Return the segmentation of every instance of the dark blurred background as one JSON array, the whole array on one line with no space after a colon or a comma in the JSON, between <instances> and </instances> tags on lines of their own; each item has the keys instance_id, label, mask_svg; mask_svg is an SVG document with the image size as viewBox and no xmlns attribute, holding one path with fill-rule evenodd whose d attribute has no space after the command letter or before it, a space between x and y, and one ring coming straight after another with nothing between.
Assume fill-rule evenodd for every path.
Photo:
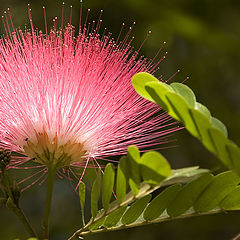
<instances>
[{"instance_id":1,"label":"dark blurred background","mask_svg":"<svg viewBox=\"0 0 240 240\"><path fill-rule=\"evenodd\" d=\"M164 52L168 51L167 60L161 63L157 76L163 75L163 79L167 79L179 69L182 71L173 80L182 82L187 76L191 77L186 83L195 91L198 101L208 106L214 116L222 120L228 128L230 138L240 145L240 107L240 82L239 78L240 48L240 1L228 0L204 0L200 1L188 0L183 1L173 0L121 0L117 1L111 0L85 0L83 6L85 18L87 8L91 8L90 19L98 19L100 9L104 9L103 24L116 38L123 22L130 27L133 21L137 22L133 32L135 39L133 44L137 50L149 30L153 31L140 52L149 58L153 58L163 41L167 42ZM213 216L205 216L169 222L117 232L100 234L87 237L86 239L102 239L129 240L146 239L151 240L162 239L173 240L177 239L192 240L219 240L230 239L240 232L240 213L234 212ZM56 183L53 202L52 221L52 240L64 240L80 226L81 222L80 210L77 195L67 180L61 180ZM177 141L177 147L162 151L174 168L196 165L210 169L216 172L224 169L215 158L202 147L200 143L184 131L174 134ZM1 13L9 7L16 27L24 28L25 23L29 26L27 10L27 3L31 4L34 26L44 30L44 23L42 5L46 6L49 27L53 17L61 15L62 1L40 0L0 0L0 9ZM34 185L28 190L24 192L21 203L27 214L36 227L40 229L38 220L41 215L45 192L45 186ZM25 239L26 235L21 224L12 213L1 207L0 212L0 239L6 240L17 238ZM73 4L73 25L78 25L80 4L78 0L70 0L65 2L66 24L69 17L69 6ZM4 32L2 24L0 30L2 35Z\"/></svg>"}]
</instances>

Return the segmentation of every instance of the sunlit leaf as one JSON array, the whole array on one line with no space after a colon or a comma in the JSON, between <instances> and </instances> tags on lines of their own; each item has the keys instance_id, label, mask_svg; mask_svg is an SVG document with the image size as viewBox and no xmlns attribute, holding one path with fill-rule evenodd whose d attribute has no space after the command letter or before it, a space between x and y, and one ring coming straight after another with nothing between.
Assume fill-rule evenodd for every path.
<instances>
[{"instance_id":1,"label":"sunlit leaf","mask_svg":"<svg viewBox=\"0 0 240 240\"><path fill-rule=\"evenodd\" d=\"M195 109L202 113L206 117L210 120L211 116L211 114L208 108L200 103L198 102L196 102L195 107Z\"/></svg>"},{"instance_id":2,"label":"sunlit leaf","mask_svg":"<svg viewBox=\"0 0 240 240\"><path fill-rule=\"evenodd\" d=\"M132 80L132 84L135 89L139 95L151 101L153 101L152 97L149 95L145 88L145 84L149 82L158 82L159 80L150 74L144 72L142 73L138 73L133 76Z\"/></svg>"},{"instance_id":3,"label":"sunlit leaf","mask_svg":"<svg viewBox=\"0 0 240 240\"><path fill-rule=\"evenodd\" d=\"M154 101L156 103L163 109L168 112L172 111L171 110L171 108L169 108L167 100L165 97L165 94L169 92L174 92L174 91L168 84L161 82L150 82L145 85L146 92L147 91ZM159 94L161 91L161 95Z\"/></svg>"},{"instance_id":4,"label":"sunlit leaf","mask_svg":"<svg viewBox=\"0 0 240 240\"><path fill-rule=\"evenodd\" d=\"M191 107L195 107L196 99L196 98L192 90L187 86L183 84L179 83L175 83L177 82L170 84L170 85L176 93L180 94L185 100L189 105Z\"/></svg>"},{"instance_id":5,"label":"sunlit leaf","mask_svg":"<svg viewBox=\"0 0 240 240\"><path fill-rule=\"evenodd\" d=\"M171 169L169 164L165 158L159 153L154 151L150 151L143 154L143 156L141 158L141 163L140 161L141 167L141 173L144 181L150 184L157 184L161 182L164 178L168 177L171 173Z\"/></svg>"},{"instance_id":6,"label":"sunlit leaf","mask_svg":"<svg viewBox=\"0 0 240 240\"><path fill-rule=\"evenodd\" d=\"M222 132L225 136L226 138L228 135L228 134L226 126L219 120L217 118L211 117L211 122L215 128L216 128Z\"/></svg>"}]
</instances>

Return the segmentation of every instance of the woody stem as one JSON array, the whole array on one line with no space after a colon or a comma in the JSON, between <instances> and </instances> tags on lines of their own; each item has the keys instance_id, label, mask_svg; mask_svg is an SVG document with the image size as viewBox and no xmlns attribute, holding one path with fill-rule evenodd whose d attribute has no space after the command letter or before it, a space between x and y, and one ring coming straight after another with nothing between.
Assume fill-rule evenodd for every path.
<instances>
[{"instance_id":1,"label":"woody stem","mask_svg":"<svg viewBox=\"0 0 240 240\"><path fill-rule=\"evenodd\" d=\"M9 180L8 171L4 168L2 171L3 179L2 179L9 198L8 199L6 205L9 210L12 210L23 224L26 230L29 234L32 237L36 237L36 234L30 224L28 220L24 214L17 201L17 203L16 203L11 189Z\"/></svg>"}]
</instances>

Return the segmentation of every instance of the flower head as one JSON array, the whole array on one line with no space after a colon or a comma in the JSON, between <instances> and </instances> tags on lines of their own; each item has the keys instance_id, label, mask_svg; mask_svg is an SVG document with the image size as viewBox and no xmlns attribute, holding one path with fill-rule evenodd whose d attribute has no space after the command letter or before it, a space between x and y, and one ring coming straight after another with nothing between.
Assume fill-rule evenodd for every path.
<instances>
[{"instance_id":1,"label":"flower head","mask_svg":"<svg viewBox=\"0 0 240 240\"><path fill-rule=\"evenodd\" d=\"M29 9L31 29L17 30L12 26L12 32L7 31L7 36L1 38L0 45L0 146L9 150L21 153L24 157L13 158L12 164L18 164L32 159L46 166L52 164L58 168L73 165L80 165L90 158L102 158L126 153L127 145L136 144L139 149L166 142L166 135L176 130L169 116L164 113L159 113L159 108L154 104L143 99L136 93L131 84L131 79L137 72L146 71L152 73L158 65L142 57L138 58L138 52L133 52L130 44L132 40L128 41L130 31L122 41L111 39L110 34L104 35L99 35L101 20L91 29L84 24L77 35L73 26L69 25L63 29L58 27L56 22L49 33L35 30L32 23L31 12ZM9 25L4 18L4 26Z\"/></svg>"}]
</instances>

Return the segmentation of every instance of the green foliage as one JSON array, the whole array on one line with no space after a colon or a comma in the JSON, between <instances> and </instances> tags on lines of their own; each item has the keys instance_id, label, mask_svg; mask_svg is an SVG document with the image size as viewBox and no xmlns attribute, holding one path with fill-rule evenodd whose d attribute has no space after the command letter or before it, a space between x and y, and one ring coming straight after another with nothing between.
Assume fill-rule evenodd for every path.
<instances>
[{"instance_id":1,"label":"green foliage","mask_svg":"<svg viewBox=\"0 0 240 240\"><path fill-rule=\"evenodd\" d=\"M172 170L171 175L157 183L156 179L150 184L141 181L137 195L131 191L126 195L123 201L115 200L109 204L107 208L100 209L95 217L95 214L87 224L77 231L70 239L79 236L81 237L90 233L105 231L109 231L143 225L156 222L160 222L176 218L183 217L197 216L200 214L211 214L220 212L224 210L240 210L240 190L239 185L240 179L238 175L231 171L224 172L214 176L205 170L192 167L183 169ZM172 185L162 191L150 201L152 197L151 193L164 186ZM111 179L114 175L112 166L109 164L104 173L107 177L110 171ZM107 191L107 196L110 191L103 187L104 176L100 183L102 195L106 194L104 191ZM148 152L149 156L154 156L154 152ZM162 155L158 158L161 162ZM141 159L144 155L140 159L139 164L141 164ZM125 181L129 183L126 177ZM125 177L124 173L121 178ZM144 177L141 174L141 179ZM93 186L93 191L95 191Z\"/></svg>"},{"instance_id":2,"label":"green foliage","mask_svg":"<svg viewBox=\"0 0 240 240\"><path fill-rule=\"evenodd\" d=\"M170 116L183 123L186 129L194 136L200 140L207 149L217 155L220 160L229 168L233 170L221 173L215 176L204 169L199 169L195 167L173 170L170 166L168 162L160 153L153 151L146 152L141 156L137 146L129 146L127 156L122 157L116 171L117 173L115 180L115 171L111 163L107 165L102 178L95 181L92 191L92 216L88 223L76 232L70 239L83 236L94 232L109 231L152 223L165 221L171 219L217 213L227 210L240 210L240 150L233 142L229 140L227 130L224 124L219 120L211 116L210 111L203 105L197 102L193 91L185 85L180 83L173 83L169 85L161 82L148 73L138 73L132 78L132 83L136 90L140 95L162 107ZM101 191L103 209L98 210L98 201ZM156 195L151 194L160 188L169 186ZM116 190L115 200L111 202L112 196Z\"/></svg>"},{"instance_id":3,"label":"green foliage","mask_svg":"<svg viewBox=\"0 0 240 240\"><path fill-rule=\"evenodd\" d=\"M157 221L163 221L167 220L171 217L179 216L187 213L187 215L198 214L193 210L188 214L189 208L192 208L199 198L200 193L204 192L207 187L215 178L204 169L198 169L198 167L193 167L174 170L171 170L167 160L159 153L152 151L145 153L141 156L136 146L131 146L128 150L127 157L122 157L116 170L109 163L106 167L102 178L98 176L93 184L91 197L92 216L89 222L76 232L70 240L77 236L82 236L94 232L105 231L141 225ZM132 168L137 166L139 170L143 167L154 172L152 179L150 174L146 174L145 170L139 172L139 184L135 186L137 189L132 190L130 187L130 183L133 178L131 175L133 173ZM225 182L226 188L233 190L236 186L239 178L231 172L226 172L225 178L215 177ZM152 193L162 187L172 185L164 190L151 201ZM103 209L98 209L98 202L102 194ZM111 202L112 193L117 189L116 199ZM173 206L175 203L179 206L180 212L175 210ZM132 160L136 161L134 165L126 163ZM216 188L212 188L211 194L216 194ZM235 197L234 207L238 205L237 198ZM229 200L225 199L225 205L230 205ZM123 184L123 191L121 191L121 181ZM118 176L115 179L115 170ZM189 183L183 187L183 183ZM186 202L182 201L186 198L188 199ZM228 194L222 195L223 198ZM126 194L128 188L130 191ZM117 199L119 195L121 200ZM223 199L216 198L220 201Z\"/></svg>"},{"instance_id":4,"label":"green foliage","mask_svg":"<svg viewBox=\"0 0 240 240\"><path fill-rule=\"evenodd\" d=\"M136 91L145 98L156 103L166 111L167 111L170 116L183 123L185 127L192 135L200 140L207 149L213 153L230 169L232 169L240 175L240 151L239 147L226 137L228 137L226 126L221 121L211 116L210 111L203 105L197 102L194 94L190 88L183 84L179 83L173 83L169 85L165 83L158 81L151 75L147 73L138 73L132 78L132 83Z\"/></svg>"}]
</instances>

